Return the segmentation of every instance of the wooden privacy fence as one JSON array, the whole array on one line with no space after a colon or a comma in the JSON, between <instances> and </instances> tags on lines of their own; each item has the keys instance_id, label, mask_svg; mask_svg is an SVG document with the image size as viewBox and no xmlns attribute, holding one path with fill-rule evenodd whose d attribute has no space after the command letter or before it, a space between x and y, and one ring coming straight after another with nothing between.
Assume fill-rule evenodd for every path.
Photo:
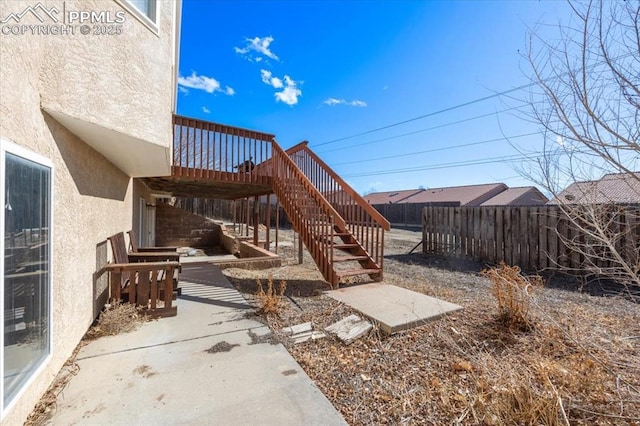
<instances>
[{"instance_id":1,"label":"wooden privacy fence","mask_svg":"<svg viewBox=\"0 0 640 426\"><path fill-rule=\"evenodd\" d=\"M597 256L596 265L604 269L616 266L609 253L610 249L589 236L587 222L578 227L563 211L561 206L549 206L525 207L424 207L423 212L423 253L469 258L490 263L504 262L511 265L517 265L524 269L535 270L563 268L582 270L585 265L585 255L573 247L583 248L592 260ZM598 222L604 225L616 252L632 265L637 263L640 240L640 205L603 205L594 207L571 206L572 217L584 216L585 209L592 208L599 217Z\"/></svg>"},{"instance_id":2,"label":"wooden privacy fence","mask_svg":"<svg viewBox=\"0 0 640 426\"><path fill-rule=\"evenodd\" d=\"M422 221L423 209L430 206L451 207L456 207L460 206L460 202L441 202L437 203L429 202L424 203L374 204L370 205L374 208L393 226L422 226Z\"/></svg>"}]
</instances>

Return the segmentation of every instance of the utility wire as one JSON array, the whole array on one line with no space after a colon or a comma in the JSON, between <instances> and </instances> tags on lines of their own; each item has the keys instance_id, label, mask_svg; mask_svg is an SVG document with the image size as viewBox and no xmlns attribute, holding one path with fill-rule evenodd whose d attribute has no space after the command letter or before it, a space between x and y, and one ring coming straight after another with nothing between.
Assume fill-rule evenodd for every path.
<instances>
[{"instance_id":1,"label":"utility wire","mask_svg":"<svg viewBox=\"0 0 640 426\"><path fill-rule=\"evenodd\" d=\"M444 147L402 154L393 155L368 159L350 161L346 162L336 163L332 164L335 166L358 163L369 162L416 155L460 148L485 144L501 141L520 138L530 136L543 134L543 132L536 132L528 133L519 135L507 136L486 140Z\"/></svg>"},{"instance_id":2,"label":"utility wire","mask_svg":"<svg viewBox=\"0 0 640 426\"><path fill-rule=\"evenodd\" d=\"M526 154L516 154L505 156L494 157L448 163L436 164L411 168L406 168L369 172L341 175L346 178L361 177L380 175L406 173L421 171L444 169L486 164L497 163L508 161L529 160L536 160L544 157L544 154L538 153L534 153L534 155ZM586 151L577 150L576 153L583 153Z\"/></svg>"},{"instance_id":3,"label":"utility wire","mask_svg":"<svg viewBox=\"0 0 640 426\"><path fill-rule=\"evenodd\" d=\"M483 97L449 107L409 119L376 128L366 131L336 139L313 145L316 147L327 145L364 135L399 126L408 123L430 117L478 103L510 93L536 85L536 83L529 83L514 88Z\"/></svg>"},{"instance_id":4,"label":"utility wire","mask_svg":"<svg viewBox=\"0 0 640 426\"><path fill-rule=\"evenodd\" d=\"M502 110L493 112L455 121L410 132L365 142L347 146L343 146L323 151L316 151L320 154L338 151L341 150L350 149L365 145L369 145L402 137L416 134L428 131L450 126L474 120L491 116L510 111L528 106L527 104L509 108Z\"/></svg>"}]
</instances>

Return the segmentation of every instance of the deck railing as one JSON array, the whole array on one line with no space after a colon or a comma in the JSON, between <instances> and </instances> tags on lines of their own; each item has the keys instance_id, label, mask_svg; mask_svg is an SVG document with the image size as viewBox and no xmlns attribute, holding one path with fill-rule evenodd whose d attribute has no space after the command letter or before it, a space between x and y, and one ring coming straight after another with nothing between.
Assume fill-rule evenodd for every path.
<instances>
[{"instance_id":1,"label":"deck railing","mask_svg":"<svg viewBox=\"0 0 640 426\"><path fill-rule=\"evenodd\" d=\"M271 172L263 166L272 156L272 142L275 135L179 116L174 116L173 171L173 176L199 178L230 182L267 183Z\"/></svg>"},{"instance_id":2,"label":"deck railing","mask_svg":"<svg viewBox=\"0 0 640 426\"><path fill-rule=\"evenodd\" d=\"M287 150L287 153L297 166L330 204L337 213L343 218L347 228L356 238L376 264L382 269L384 256L384 232L390 230L390 225L388 221L341 178L308 147L308 143L305 141Z\"/></svg>"}]
</instances>

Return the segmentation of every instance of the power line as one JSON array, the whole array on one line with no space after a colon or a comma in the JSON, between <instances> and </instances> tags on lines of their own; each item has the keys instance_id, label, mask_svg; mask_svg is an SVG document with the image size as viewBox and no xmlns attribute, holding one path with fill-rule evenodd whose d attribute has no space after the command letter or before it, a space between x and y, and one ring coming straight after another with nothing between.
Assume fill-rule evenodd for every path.
<instances>
[{"instance_id":1,"label":"power line","mask_svg":"<svg viewBox=\"0 0 640 426\"><path fill-rule=\"evenodd\" d=\"M316 147L327 145L372 133L401 125L440 114L461 108L478 103L510 93L536 85L536 83L527 83L529 84L519 86L511 89L459 104L409 119L387 125L352 135L313 145Z\"/></svg>"},{"instance_id":2,"label":"power line","mask_svg":"<svg viewBox=\"0 0 640 426\"><path fill-rule=\"evenodd\" d=\"M435 164L411 168L406 168L369 172L357 173L349 175L342 175L347 178L373 176L390 174L409 173L413 172L443 169L463 167L477 165L496 163L508 161L529 160L533 160L543 158L544 154L537 153L536 155L520 154L516 154L505 156L493 157L473 160L469 160L458 162ZM585 151L577 150L576 153L584 153Z\"/></svg>"},{"instance_id":3,"label":"power line","mask_svg":"<svg viewBox=\"0 0 640 426\"><path fill-rule=\"evenodd\" d=\"M474 142L426 150L402 154L393 155L368 159L351 161L332 164L335 166L350 164L367 162L383 160L417 155L421 154L441 151L484 144L513 139L542 134L542 132L533 132L531 133L509 136Z\"/></svg>"},{"instance_id":4,"label":"power line","mask_svg":"<svg viewBox=\"0 0 640 426\"><path fill-rule=\"evenodd\" d=\"M369 145L402 137L416 134L466 122L499 114L528 106L527 104L516 107L513 107L502 110L480 115L443 124L410 132L392 136L348 146L344 146L328 150L323 151L321 150L317 152L320 154L355 148L364 145Z\"/></svg>"},{"instance_id":5,"label":"power line","mask_svg":"<svg viewBox=\"0 0 640 426\"><path fill-rule=\"evenodd\" d=\"M379 175L399 173L406 173L418 171L434 170L446 168L462 167L463 166L501 162L512 160L533 158L524 154L512 154L514 155L494 157L456 162L435 164L424 166L409 168L390 169L381 171L357 173L348 175L343 175L343 177L359 177L375 175Z\"/></svg>"}]
</instances>

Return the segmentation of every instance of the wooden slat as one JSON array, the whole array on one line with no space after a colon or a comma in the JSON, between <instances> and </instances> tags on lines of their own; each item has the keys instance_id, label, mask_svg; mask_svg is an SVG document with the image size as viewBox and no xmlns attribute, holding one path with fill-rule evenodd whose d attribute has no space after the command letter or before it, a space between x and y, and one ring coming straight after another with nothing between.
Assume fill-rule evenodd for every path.
<instances>
[{"instance_id":1,"label":"wooden slat","mask_svg":"<svg viewBox=\"0 0 640 426\"><path fill-rule=\"evenodd\" d=\"M504 208L498 207L495 212L495 240L496 251L495 262L505 261L504 230Z\"/></svg>"}]
</instances>

